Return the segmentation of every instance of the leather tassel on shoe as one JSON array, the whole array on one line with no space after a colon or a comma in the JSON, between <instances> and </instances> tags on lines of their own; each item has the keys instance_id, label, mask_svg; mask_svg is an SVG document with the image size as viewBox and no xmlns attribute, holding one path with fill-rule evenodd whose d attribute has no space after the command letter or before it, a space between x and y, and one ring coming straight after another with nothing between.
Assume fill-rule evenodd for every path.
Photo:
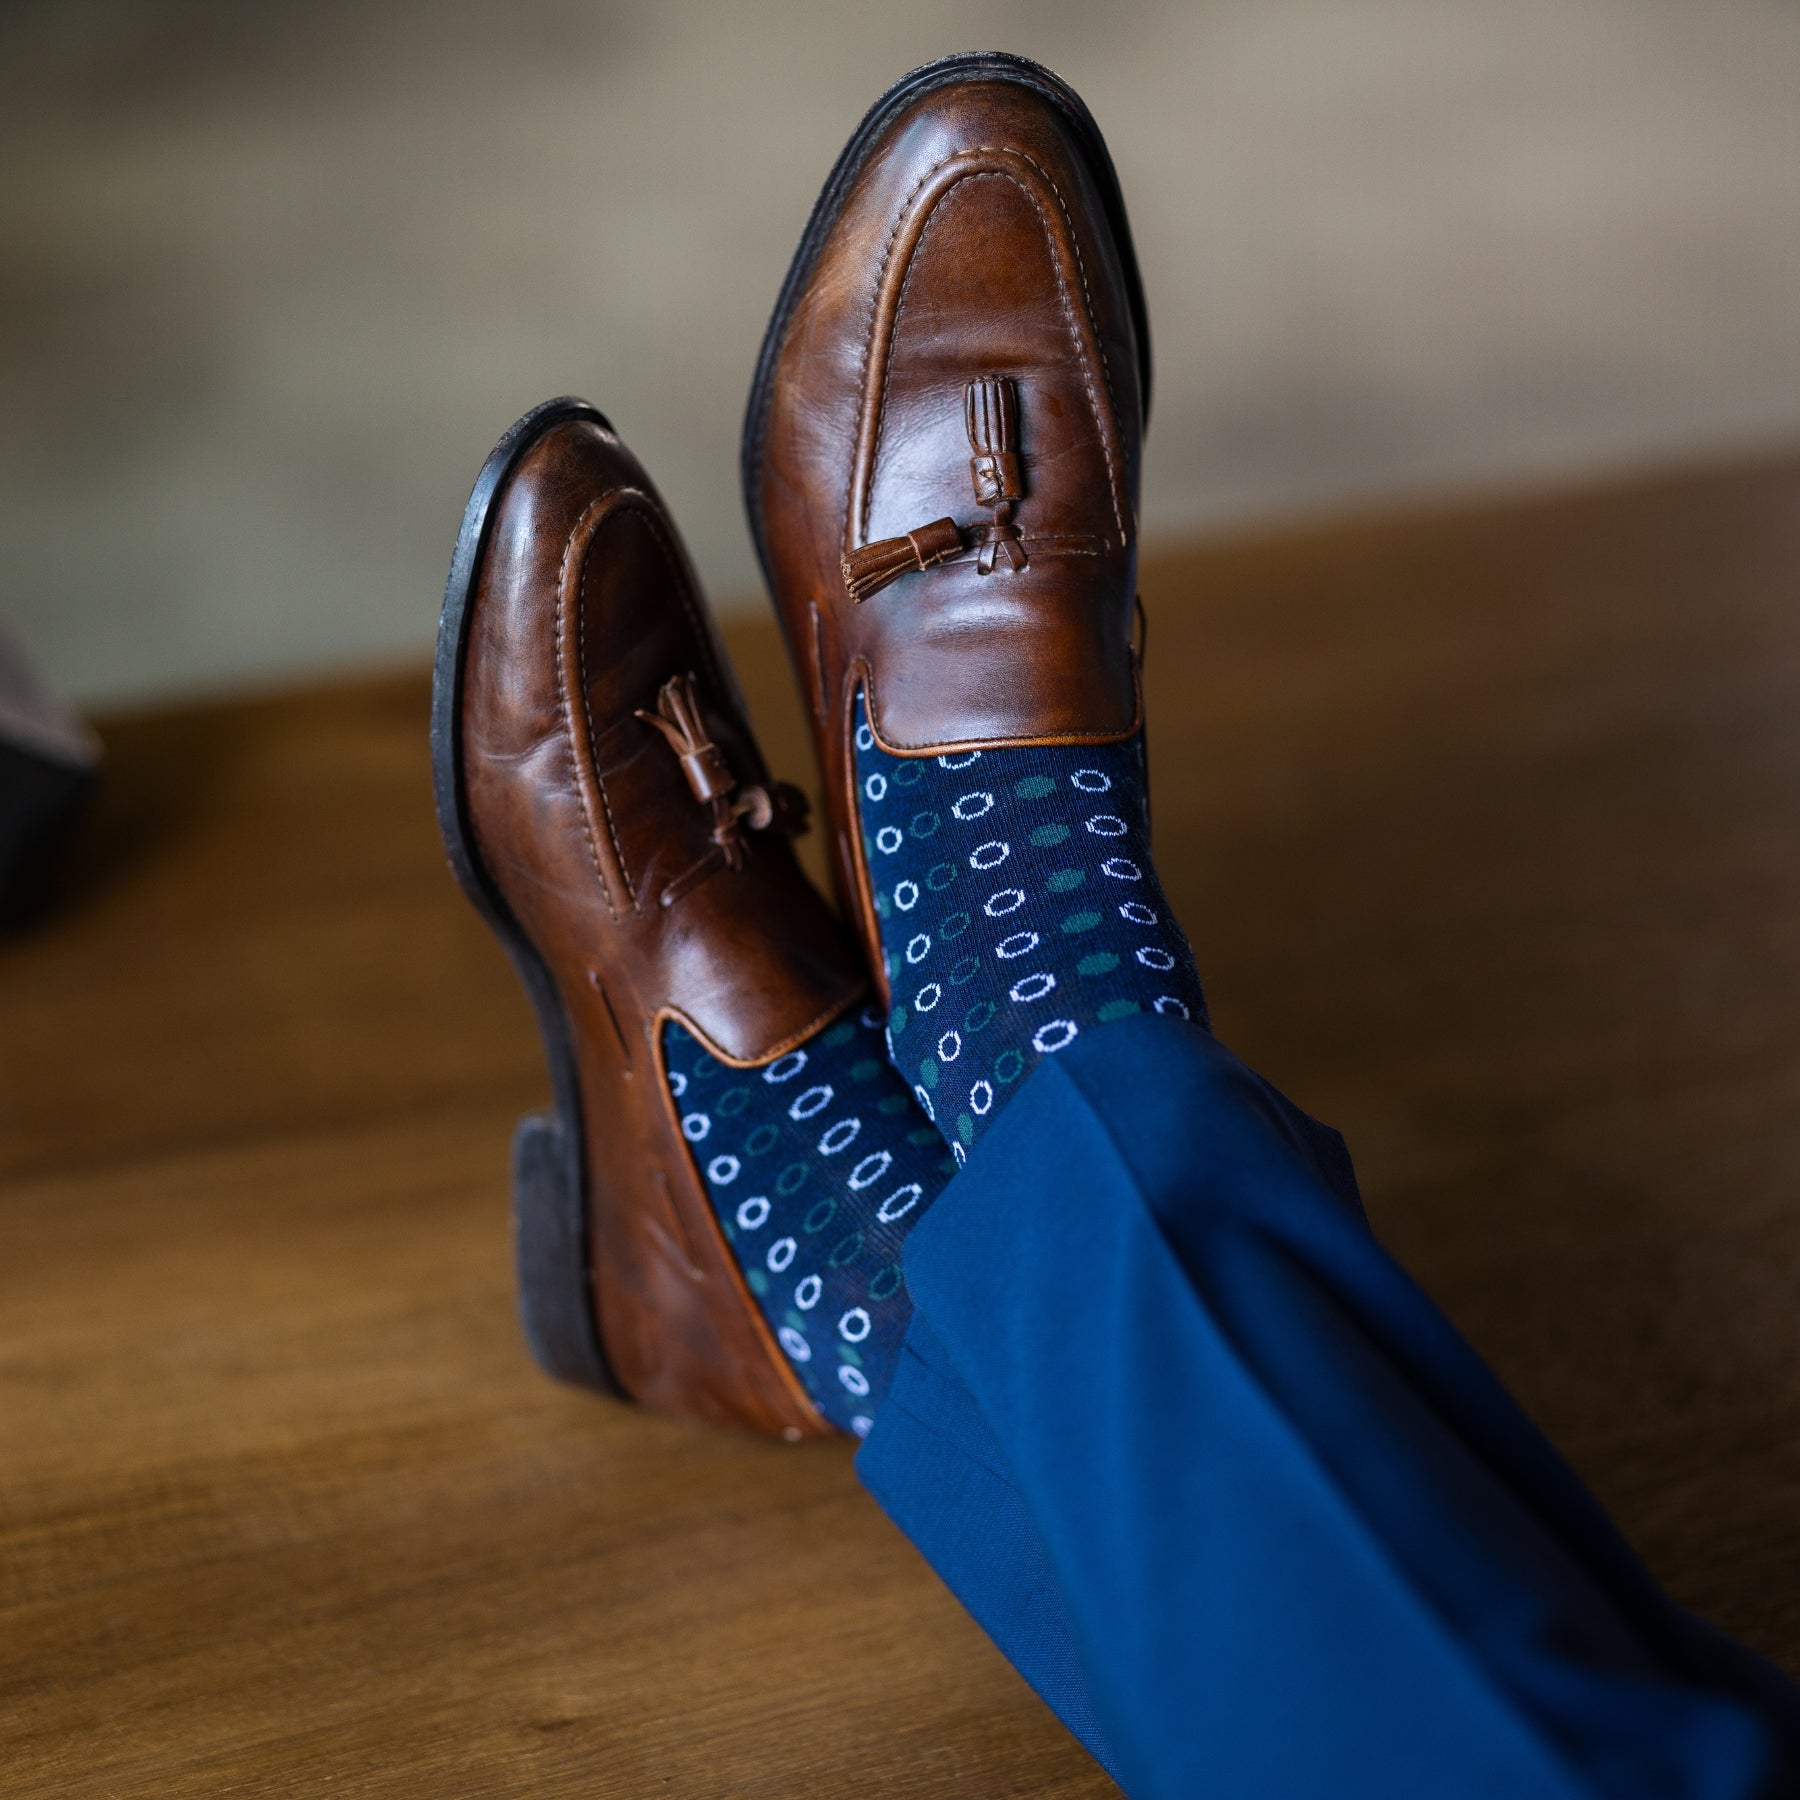
<instances>
[{"instance_id":1,"label":"leather tassel on shoe","mask_svg":"<svg viewBox=\"0 0 1800 1800\"><path fill-rule=\"evenodd\" d=\"M676 753L695 799L704 803L729 795L737 783L720 749L709 738L700 709L696 679L691 673L671 678L658 692L656 711L638 709L636 716L653 726Z\"/></svg>"},{"instance_id":2,"label":"leather tassel on shoe","mask_svg":"<svg viewBox=\"0 0 1800 1800\"><path fill-rule=\"evenodd\" d=\"M1018 449L1018 400L1016 383L1004 377L982 377L968 384L965 397L965 417L971 452L970 471L978 504L992 508L994 516L981 540L977 566L982 575L992 574L997 552L1003 552L1012 571L1024 570L1029 565L1018 528L1012 522L1013 505L1023 497L1022 467Z\"/></svg>"},{"instance_id":3,"label":"leather tassel on shoe","mask_svg":"<svg viewBox=\"0 0 1800 1800\"><path fill-rule=\"evenodd\" d=\"M1023 571L1029 563L1018 527L1012 521L1013 505L1023 497L1022 464L1018 448L1019 408L1016 383L1006 377L989 376L968 383L965 395L965 422L972 455L969 465L977 504L993 509L992 521L979 528L977 570L984 576L992 573L998 554L1003 554L1011 571ZM947 516L901 536L878 540L845 555L840 564L847 591L854 602L863 602L904 575L919 572L948 561L969 547L969 533Z\"/></svg>"},{"instance_id":4,"label":"leather tassel on shoe","mask_svg":"<svg viewBox=\"0 0 1800 1800\"><path fill-rule=\"evenodd\" d=\"M846 555L842 560L842 571L848 593L855 602L862 602L903 575L927 569L956 556L966 547L962 530L953 519L945 517L899 537L876 541Z\"/></svg>"},{"instance_id":5,"label":"leather tassel on shoe","mask_svg":"<svg viewBox=\"0 0 1800 1800\"><path fill-rule=\"evenodd\" d=\"M696 677L690 673L670 679L658 693L656 711L639 709L636 715L654 727L676 753L695 800L711 806L714 817L713 840L731 868L741 868L744 858L743 829L764 830L773 826L787 835L800 835L806 828L807 802L804 794L785 783L739 785L721 749L709 738L700 709Z\"/></svg>"}]
</instances>

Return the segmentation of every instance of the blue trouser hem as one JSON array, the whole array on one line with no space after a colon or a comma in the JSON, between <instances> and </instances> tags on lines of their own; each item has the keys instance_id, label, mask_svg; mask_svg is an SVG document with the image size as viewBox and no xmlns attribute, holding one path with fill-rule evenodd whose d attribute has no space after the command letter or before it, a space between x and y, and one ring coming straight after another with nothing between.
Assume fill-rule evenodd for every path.
<instances>
[{"instance_id":1,"label":"blue trouser hem","mask_svg":"<svg viewBox=\"0 0 1800 1800\"><path fill-rule=\"evenodd\" d=\"M908 1284L918 1311L894 1389L858 1462L863 1479L1023 1674L1133 1795L1592 1795L1747 1796L1788 1791L1797 1732L1795 1691L1768 1667L1673 1608L1549 1444L1365 1228L1342 1146L1199 1030L1142 1017L1093 1033L1034 1073L908 1242Z\"/></svg>"},{"instance_id":2,"label":"blue trouser hem","mask_svg":"<svg viewBox=\"0 0 1800 1800\"><path fill-rule=\"evenodd\" d=\"M894 1380L872 1433L857 1456L857 1472L897 1524L927 1555L937 1573L1017 1670L1103 1767L1117 1774L1103 1737L1044 1544L979 1412L924 1321L915 1315Z\"/></svg>"}]
</instances>

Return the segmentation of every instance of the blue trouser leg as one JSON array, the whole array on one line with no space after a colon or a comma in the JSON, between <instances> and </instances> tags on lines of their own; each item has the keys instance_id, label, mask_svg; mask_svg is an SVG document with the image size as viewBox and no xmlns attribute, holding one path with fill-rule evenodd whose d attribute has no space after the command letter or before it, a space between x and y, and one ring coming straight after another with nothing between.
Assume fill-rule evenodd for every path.
<instances>
[{"instance_id":1,"label":"blue trouser leg","mask_svg":"<svg viewBox=\"0 0 1800 1800\"><path fill-rule=\"evenodd\" d=\"M1800 1793L1800 1696L1776 1672L1669 1603L1579 1483L1479 1361L1367 1231L1341 1145L1197 1029L1151 1016L1106 1027L1039 1067L908 1242L906 1267L917 1314L895 1385L858 1460L863 1479L1011 1659L1133 1796L1425 1797L1618 1796L1721 1800Z\"/></svg>"}]
</instances>

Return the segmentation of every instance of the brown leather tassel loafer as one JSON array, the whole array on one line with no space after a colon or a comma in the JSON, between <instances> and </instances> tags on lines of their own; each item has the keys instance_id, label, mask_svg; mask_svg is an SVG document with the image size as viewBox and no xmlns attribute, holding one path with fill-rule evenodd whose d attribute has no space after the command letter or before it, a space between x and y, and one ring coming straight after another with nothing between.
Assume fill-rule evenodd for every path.
<instances>
[{"instance_id":1,"label":"brown leather tassel loafer","mask_svg":"<svg viewBox=\"0 0 1800 1800\"><path fill-rule=\"evenodd\" d=\"M743 475L752 529L815 727L833 838L835 881L878 969L882 962L854 802L853 712L860 688L876 740L891 754L921 756L1017 744L1101 744L1131 737L1140 719L1134 628L1138 470L1148 387L1148 329L1123 204L1103 140L1080 100L1048 71L1014 56L957 55L912 73L877 103L840 157L811 218L769 327L746 418Z\"/></svg>"},{"instance_id":2,"label":"brown leather tassel loafer","mask_svg":"<svg viewBox=\"0 0 1800 1800\"><path fill-rule=\"evenodd\" d=\"M662 1025L677 1020L721 1061L744 1068L771 1063L856 1002L867 982L846 935L799 870L788 841L805 811L799 794L770 782L669 517L642 469L591 405L565 398L535 409L509 432L483 467L465 514L445 597L435 671L432 734L437 813L455 876L510 953L536 1010L551 1072L553 1109L522 1121L512 1150L515 1233L523 1326L538 1361L555 1376L620 1393L669 1413L799 1437L827 1430L768 1331L726 1247L687 1147L663 1071Z\"/></svg>"}]
</instances>

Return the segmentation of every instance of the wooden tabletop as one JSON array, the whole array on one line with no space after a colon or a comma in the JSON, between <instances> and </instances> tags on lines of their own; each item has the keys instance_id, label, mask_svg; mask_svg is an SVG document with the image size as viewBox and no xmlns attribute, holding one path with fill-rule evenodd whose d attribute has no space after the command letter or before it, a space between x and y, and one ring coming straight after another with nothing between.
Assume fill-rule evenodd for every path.
<instances>
[{"instance_id":1,"label":"wooden tabletop","mask_svg":"<svg viewBox=\"0 0 1800 1800\"><path fill-rule=\"evenodd\" d=\"M504 1167L511 1123L546 1091L526 1003L444 869L429 806L423 676L410 674L106 725L112 772L59 912L0 947L0 1763L9 1795L1076 1796L1112 1791L856 1485L845 1448L774 1446L660 1421L539 1379L512 1323ZM1376 1225L1544 1422L1680 1599L1800 1670L1800 456L1532 499L1197 547L1146 568L1158 858L1209 978L1220 1033L1302 1103L1348 1132ZM776 766L803 771L801 728L771 629L751 623L731 637Z\"/></svg>"}]
</instances>

